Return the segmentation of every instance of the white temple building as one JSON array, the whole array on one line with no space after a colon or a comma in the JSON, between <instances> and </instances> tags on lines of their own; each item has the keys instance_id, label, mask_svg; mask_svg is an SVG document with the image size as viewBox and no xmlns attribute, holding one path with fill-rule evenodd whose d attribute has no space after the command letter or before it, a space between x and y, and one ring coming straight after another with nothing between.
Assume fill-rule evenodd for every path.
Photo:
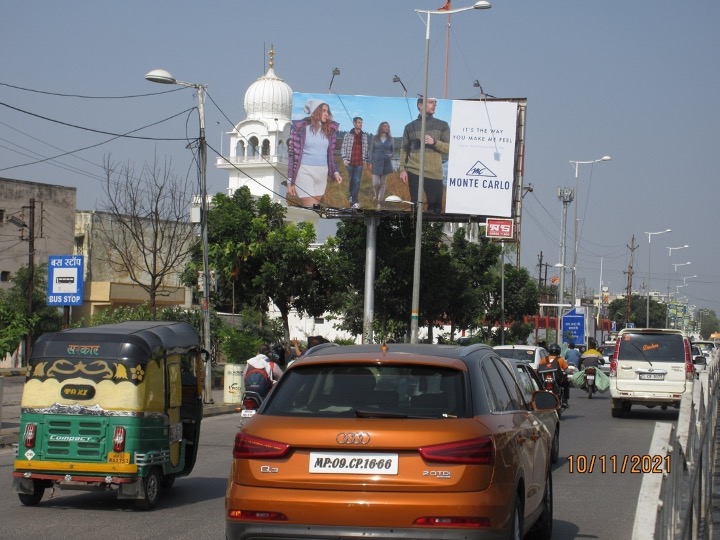
<instances>
[{"instance_id":1,"label":"white temple building","mask_svg":"<svg viewBox=\"0 0 720 540\"><path fill-rule=\"evenodd\" d=\"M286 205L287 181L287 142L290 131L292 108L292 88L277 76L274 70L274 49L269 50L269 67L266 73L252 84L245 93L244 101L245 119L237 123L232 131L225 133L230 136L229 156L218 157L216 163L218 169L227 170L229 174L227 195L231 197L235 190L243 186L248 186L253 196L269 195L274 202ZM292 222L304 221L313 223L317 232L320 218L315 212L299 207L287 206L287 221Z\"/></svg>"},{"instance_id":2,"label":"white temple building","mask_svg":"<svg viewBox=\"0 0 720 540\"><path fill-rule=\"evenodd\" d=\"M290 132L292 109L292 88L276 75L274 68L274 49L269 50L269 66L267 72L249 87L244 98L245 119L237 123L232 131L226 133L230 138L229 155L216 158L216 168L228 171L227 195L231 197L235 190L247 185L253 196L269 195L273 202L282 204L287 207L286 221L291 223L308 222L313 224L319 240L321 236L319 230L322 218L314 211L295 206L288 206L286 201L287 185L287 142ZM302 318L292 311L289 318L290 336L303 340L308 336L320 335L332 341L335 337L356 338L349 334L335 330L333 326L334 321L325 317L311 318ZM279 312L270 315L279 317Z\"/></svg>"}]
</instances>

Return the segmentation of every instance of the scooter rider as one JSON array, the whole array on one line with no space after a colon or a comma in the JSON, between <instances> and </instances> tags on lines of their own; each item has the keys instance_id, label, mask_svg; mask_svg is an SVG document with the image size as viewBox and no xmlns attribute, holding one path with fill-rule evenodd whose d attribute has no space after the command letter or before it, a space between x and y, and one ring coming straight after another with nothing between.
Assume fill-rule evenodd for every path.
<instances>
[{"instance_id":1,"label":"scooter rider","mask_svg":"<svg viewBox=\"0 0 720 540\"><path fill-rule=\"evenodd\" d=\"M548 357L542 359L539 364L539 368L552 369L556 369L556 381L563 389L563 396L562 407L569 407L569 382L565 372L568 367L566 360L560 355L561 349L557 343L553 343L548 348Z\"/></svg>"},{"instance_id":2,"label":"scooter rider","mask_svg":"<svg viewBox=\"0 0 720 540\"><path fill-rule=\"evenodd\" d=\"M596 367L604 363L602 353L596 349L597 344L594 338L588 338L588 349L581 356L578 365L578 370L583 370L587 367Z\"/></svg>"}]
</instances>

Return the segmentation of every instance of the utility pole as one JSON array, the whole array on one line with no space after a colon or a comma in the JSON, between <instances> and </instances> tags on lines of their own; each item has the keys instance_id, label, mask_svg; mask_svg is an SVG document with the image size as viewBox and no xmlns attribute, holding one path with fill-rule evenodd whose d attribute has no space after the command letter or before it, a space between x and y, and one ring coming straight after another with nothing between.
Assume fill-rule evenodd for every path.
<instances>
[{"instance_id":1,"label":"utility pole","mask_svg":"<svg viewBox=\"0 0 720 540\"><path fill-rule=\"evenodd\" d=\"M635 244L634 234L631 242L631 246L628 246L631 252L630 261L628 265L628 270L626 273L628 277L626 292L626 300L625 323L626 328L630 318L631 307L632 303L632 286L633 266L633 262L634 252L637 248Z\"/></svg>"}]
</instances>

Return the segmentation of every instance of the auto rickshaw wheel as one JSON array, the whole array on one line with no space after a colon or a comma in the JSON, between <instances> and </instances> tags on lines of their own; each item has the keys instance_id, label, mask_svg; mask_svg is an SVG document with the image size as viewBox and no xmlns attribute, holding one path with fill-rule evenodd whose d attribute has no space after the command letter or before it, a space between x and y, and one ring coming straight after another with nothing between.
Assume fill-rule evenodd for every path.
<instances>
[{"instance_id":1,"label":"auto rickshaw wheel","mask_svg":"<svg viewBox=\"0 0 720 540\"><path fill-rule=\"evenodd\" d=\"M45 487L41 485L35 480L33 483L33 493L31 494L19 493L18 495L21 503L26 506L34 506L40 503L45 491Z\"/></svg>"},{"instance_id":2,"label":"auto rickshaw wheel","mask_svg":"<svg viewBox=\"0 0 720 540\"><path fill-rule=\"evenodd\" d=\"M161 483L161 474L157 468L152 468L143 480L143 485L145 497L144 499L137 499L136 504L137 508L144 510L150 510L155 506L159 498L159 495Z\"/></svg>"},{"instance_id":3,"label":"auto rickshaw wheel","mask_svg":"<svg viewBox=\"0 0 720 540\"><path fill-rule=\"evenodd\" d=\"M163 488L172 488L175 482L176 476L177 475L171 474L169 475L165 475L162 477L161 484Z\"/></svg>"}]
</instances>

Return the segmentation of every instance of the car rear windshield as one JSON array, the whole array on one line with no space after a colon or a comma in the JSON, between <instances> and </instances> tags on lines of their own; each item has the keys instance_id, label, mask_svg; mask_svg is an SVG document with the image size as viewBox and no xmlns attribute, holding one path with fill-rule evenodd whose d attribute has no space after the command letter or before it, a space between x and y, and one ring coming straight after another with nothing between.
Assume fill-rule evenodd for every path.
<instances>
[{"instance_id":1,"label":"car rear windshield","mask_svg":"<svg viewBox=\"0 0 720 540\"><path fill-rule=\"evenodd\" d=\"M682 336L678 334L639 334L628 334L621 337L618 359L621 361L630 360L640 360L654 362L684 362L684 344Z\"/></svg>"},{"instance_id":2,"label":"car rear windshield","mask_svg":"<svg viewBox=\"0 0 720 540\"><path fill-rule=\"evenodd\" d=\"M532 363L534 360L535 352L534 350L518 349L498 349L496 351L499 356L510 359L519 360Z\"/></svg>"},{"instance_id":3,"label":"car rear windshield","mask_svg":"<svg viewBox=\"0 0 720 540\"><path fill-rule=\"evenodd\" d=\"M261 413L275 416L332 417L447 418L466 417L465 392L465 372L444 367L420 366L388 366L348 364L325 365L297 366L284 374Z\"/></svg>"}]
</instances>

